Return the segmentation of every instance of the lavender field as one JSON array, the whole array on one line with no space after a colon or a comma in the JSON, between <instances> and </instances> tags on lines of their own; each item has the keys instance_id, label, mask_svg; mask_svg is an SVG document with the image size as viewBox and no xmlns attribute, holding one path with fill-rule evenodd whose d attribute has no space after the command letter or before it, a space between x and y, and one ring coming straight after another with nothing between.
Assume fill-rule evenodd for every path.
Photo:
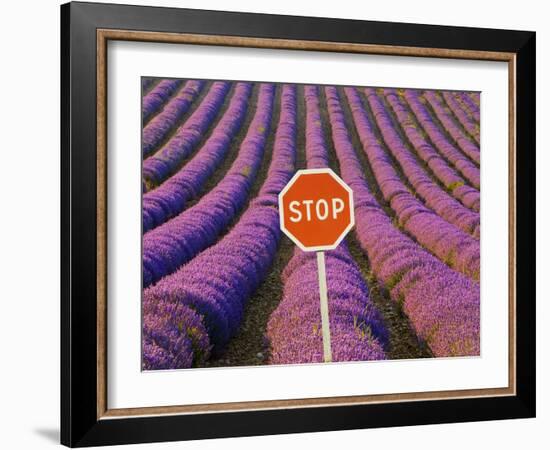
<instances>
[{"instance_id":1,"label":"lavender field","mask_svg":"<svg viewBox=\"0 0 550 450\"><path fill-rule=\"evenodd\" d=\"M325 253L333 362L391 359L469 356L480 355L480 94L468 92L220 81L142 78L142 205L143 225L142 370L323 362L323 353L316 254L300 251L279 229L278 194L298 169L331 167L353 190L356 225L336 250Z\"/></svg>"}]
</instances>

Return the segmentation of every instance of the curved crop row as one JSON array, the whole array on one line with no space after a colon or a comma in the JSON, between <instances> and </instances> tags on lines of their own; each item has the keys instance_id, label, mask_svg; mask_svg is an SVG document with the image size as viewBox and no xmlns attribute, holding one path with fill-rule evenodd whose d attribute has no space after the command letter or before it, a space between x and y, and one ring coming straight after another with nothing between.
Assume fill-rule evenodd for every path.
<instances>
[{"instance_id":1,"label":"curved crop row","mask_svg":"<svg viewBox=\"0 0 550 450\"><path fill-rule=\"evenodd\" d=\"M164 364L163 353L167 348L177 363L177 368L191 367L204 359L211 348L218 355L238 328L243 314L244 306L265 275L272 263L280 237L277 196L293 174L296 154L296 91L293 85L283 85L281 100L281 112L274 142L273 155L266 180L259 194L234 228L219 242L206 250L176 272L144 291L144 308L151 308L155 305L176 305L191 310L200 317L208 336L207 344L202 328L194 317L185 318L179 322L179 333L172 333L170 328L162 326L156 340L157 347L144 346L145 360ZM179 344L178 339L182 336L194 336L202 345ZM182 355L171 349L182 348ZM155 369L154 364L149 364L150 368ZM144 332L144 345L147 336Z\"/></svg>"},{"instance_id":2,"label":"curved crop row","mask_svg":"<svg viewBox=\"0 0 550 450\"><path fill-rule=\"evenodd\" d=\"M399 92L407 102L413 112L434 145L445 158L452 163L463 176L478 190L480 186L480 175L479 168L474 165L464 154L455 148L453 144L449 142L446 136L434 122L433 118L423 103L425 101L420 98L420 92L412 90L404 90Z\"/></svg>"},{"instance_id":3,"label":"curved crop row","mask_svg":"<svg viewBox=\"0 0 550 450\"><path fill-rule=\"evenodd\" d=\"M149 123L143 128L142 139L142 151L143 157L147 157L156 150L157 146L164 140L170 131L178 121L182 118L205 85L205 82L201 80L188 80L180 90L166 105L161 112L151 119Z\"/></svg>"},{"instance_id":4,"label":"curved crop row","mask_svg":"<svg viewBox=\"0 0 550 450\"><path fill-rule=\"evenodd\" d=\"M387 345L388 333L380 315L369 297L369 291L357 265L343 242L337 249L326 253L326 269L332 356L332 361L360 361L385 359L384 345ZM282 278L284 288L282 300L270 317L267 328L267 337L271 347L270 364L289 364L323 362L323 345L321 328L318 271L315 251L307 253L297 250L295 255L285 269Z\"/></svg>"},{"instance_id":5,"label":"curved crop row","mask_svg":"<svg viewBox=\"0 0 550 450\"><path fill-rule=\"evenodd\" d=\"M204 184L225 157L235 136L241 128L248 110L248 106L252 87L251 83L238 83L227 110L216 126L211 135L190 161L181 169L157 188L144 194L142 207L143 221L143 233L149 231L182 211L189 199L197 196Z\"/></svg>"},{"instance_id":6,"label":"curved crop row","mask_svg":"<svg viewBox=\"0 0 550 450\"><path fill-rule=\"evenodd\" d=\"M335 250L326 252L326 268L332 351L333 361L372 360L385 359L384 347L387 343L387 332L378 311L370 299L368 288L357 265L349 253L344 243ZM314 253L305 253L297 248L294 255L285 268L282 278L284 287L282 300L271 316L267 328L267 335L271 348L270 364L278 364L317 362L323 362L323 353L320 316L320 304L316 257ZM316 86L305 86L306 112L306 158L308 168L317 168L328 167L327 149L319 111L318 91Z\"/></svg>"},{"instance_id":7,"label":"curved crop row","mask_svg":"<svg viewBox=\"0 0 550 450\"><path fill-rule=\"evenodd\" d=\"M175 369L196 366L201 364L209 358L211 347L209 337L201 316L180 300L168 301L162 298L143 301L142 338L142 370Z\"/></svg>"},{"instance_id":8,"label":"curved crop row","mask_svg":"<svg viewBox=\"0 0 550 450\"><path fill-rule=\"evenodd\" d=\"M479 124L475 123L464 110L460 105L453 93L447 91L443 91L442 95L450 110L458 120L462 126L474 139L478 146L480 142L480 129Z\"/></svg>"},{"instance_id":9,"label":"curved crop row","mask_svg":"<svg viewBox=\"0 0 550 450\"><path fill-rule=\"evenodd\" d=\"M242 144L237 158L221 182L195 205L154 229L144 234L143 239L143 285L146 287L172 272L216 241L246 203L250 191L263 157L272 118L275 90L275 86L271 84L260 84L257 110Z\"/></svg>"},{"instance_id":10,"label":"curved crop row","mask_svg":"<svg viewBox=\"0 0 550 450\"><path fill-rule=\"evenodd\" d=\"M155 81L155 79L153 78L147 78L143 77L141 82L142 88L142 92L145 93L151 88Z\"/></svg>"},{"instance_id":11,"label":"curved crop row","mask_svg":"<svg viewBox=\"0 0 550 450\"><path fill-rule=\"evenodd\" d=\"M361 99L354 88L344 88L346 93L359 137L384 197L396 214L402 227L408 231L419 242L451 267L475 279L479 279L480 254L478 241L444 220L413 196L402 182L385 150L378 141L366 112L363 107Z\"/></svg>"},{"instance_id":12,"label":"curved crop row","mask_svg":"<svg viewBox=\"0 0 550 450\"><path fill-rule=\"evenodd\" d=\"M479 93L473 92L465 92L466 95L468 95L474 104L479 110L480 104L480 97Z\"/></svg>"},{"instance_id":13,"label":"curved crop row","mask_svg":"<svg viewBox=\"0 0 550 450\"><path fill-rule=\"evenodd\" d=\"M395 227L369 190L362 168L351 142L337 89L332 87L326 87L326 95L334 145L340 165L341 174L345 182L352 188L354 195L356 225L355 232L377 278L385 284L394 299L400 303L419 337L426 342L435 356L457 356L480 355L480 310L479 285L463 275L452 270Z\"/></svg>"},{"instance_id":14,"label":"curved crop row","mask_svg":"<svg viewBox=\"0 0 550 450\"><path fill-rule=\"evenodd\" d=\"M165 145L154 154L143 161L142 175L147 184L155 186L161 183L178 169L183 160L189 156L202 139L204 134L218 114L219 110L225 99L231 86L230 82L215 82L199 106L193 113L168 141Z\"/></svg>"},{"instance_id":15,"label":"curved crop row","mask_svg":"<svg viewBox=\"0 0 550 450\"><path fill-rule=\"evenodd\" d=\"M404 174L415 190L424 200L425 204L445 220L479 239L479 215L466 208L437 185L424 170L407 147L395 127L385 106L373 88L365 88L365 93L376 123L385 143L386 147L398 162Z\"/></svg>"},{"instance_id":16,"label":"curved crop row","mask_svg":"<svg viewBox=\"0 0 550 450\"><path fill-rule=\"evenodd\" d=\"M433 91L424 91L424 97L430 105L436 116L443 126L449 135L456 143L462 152L478 164L480 163L480 152L479 147L470 140L460 128L455 121L450 115L450 111L442 105L438 94Z\"/></svg>"},{"instance_id":17,"label":"curved crop row","mask_svg":"<svg viewBox=\"0 0 550 450\"><path fill-rule=\"evenodd\" d=\"M480 125L480 114L479 105L473 101L472 97L468 93L464 92L455 93L455 97L459 103L466 112L466 113L470 115L478 126Z\"/></svg>"},{"instance_id":18,"label":"curved crop row","mask_svg":"<svg viewBox=\"0 0 550 450\"><path fill-rule=\"evenodd\" d=\"M479 191L465 184L464 180L447 162L433 147L429 141L425 138L418 125L413 114L409 112L399 97L395 89L383 89L382 91L385 98L395 115L400 126L417 153L420 157L432 171L437 178L452 194L457 199L464 205L479 213L480 199Z\"/></svg>"},{"instance_id":19,"label":"curved crop row","mask_svg":"<svg viewBox=\"0 0 550 450\"><path fill-rule=\"evenodd\" d=\"M151 118L154 115L161 109L166 102L181 85L183 82L182 80L164 79L157 84L142 98L142 117L143 123L147 123Z\"/></svg>"}]
</instances>

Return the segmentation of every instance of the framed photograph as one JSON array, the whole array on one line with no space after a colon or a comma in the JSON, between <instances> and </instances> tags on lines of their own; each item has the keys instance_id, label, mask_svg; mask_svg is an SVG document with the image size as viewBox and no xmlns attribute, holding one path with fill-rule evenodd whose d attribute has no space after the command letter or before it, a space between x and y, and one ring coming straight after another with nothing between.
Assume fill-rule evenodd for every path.
<instances>
[{"instance_id":1,"label":"framed photograph","mask_svg":"<svg viewBox=\"0 0 550 450\"><path fill-rule=\"evenodd\" d=\"M70 447L535 417L535 33L531 32L71 2L61 7L62 216L61 381L61 442Z\"/></svg>"}]
</instances>

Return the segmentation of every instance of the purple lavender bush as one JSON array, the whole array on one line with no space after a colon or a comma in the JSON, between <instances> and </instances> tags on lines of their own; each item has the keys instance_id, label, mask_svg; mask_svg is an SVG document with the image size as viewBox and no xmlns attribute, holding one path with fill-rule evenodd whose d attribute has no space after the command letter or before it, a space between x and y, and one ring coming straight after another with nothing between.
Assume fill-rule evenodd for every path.
<instances>
[{"instance_id":1,"label":"purple lavender bush","mask_svg":"<svg viewBox=\"0 0 550 450\"><path fill-rule=\"evenodd\" d=\"M422 167L408 148L396 129L384 104L373 88L365 88L365 93L376 123L385 143L387 148L397 161L403 173L416 192L423 200L426 206L434 211L444 220L479 239L479 233L480 219L478 214L465 207L441 188L431 178Z\"/></svg>"},{"instance_id":2,"label":"purple lavender bush","mask_svg":"<svg viewBox=\"0 0 550 450\"><path fill-rule=\"evenodd\" d=\"M480 151L478 146L464 133L453 119L448 108L445 108L441 101L439 94L433 91L425 91L423 96L429 104L437 117L444 127L447 132L456 143L459 148L472 160L479 164L480 160Z\"/></svg>"},{"instance_id":3,"label":"purple lavender bush","mask_svg":"<svg viewBox=\"0 0 550 450\"><path fill-rule=\"evenodd\" d=\"M467 113L473 118L474 122L479 126L480 122L480 114L479 103L476 103L468 93L464 92L455 93L456 98L459 103Z\"/></svg>"},{"instance_id":4,"label":"purple lavender bush","mask_svg":"<svg viewBox=\"0 0 550 450\"><path fill-rule=\"evenodd\" d=\"M353 189L356 221L356 234L361 246L367 255L376 276L390 291L393 299L401 305L419 337L426 342L435 356L458 356L479 355L480 347L479 327L480 317L479 284L465 276L452 270L397 228L369 190L365 176L352 144L342 110L338 90L327 86L326 93L335 150L338 158L343 179Z\"/></svg>"},{"instance_id":5,"label":"purple lavender bush","mask_svg":"<svg viewBox=\"0 0 550 450\"><path fill-rule=\"evenodd\" d=\"M403 131L424 163L431 169L435 176L456 199L462 202L463 205L479 213L480 199L479 191L468 185L467 182L457 172L436 150L412 113L407 108L395 89L383 89L382 91L385 98L396 117Z\"/></svg>"},{"instance_id":6,"label":"purple lavender bush","mask_svg":"<svg viewBox=\"0 0 550 450\"><path fill-rule=\"evenodd\" d=\"M406 101L432 142L436 148L472 185L476 189L480 189L480 177L479 168L456 147L436 124L434 119L425 105L426 101L423 97L421 97L419 92L414 90L400 90L398 92Z\"/></svg>"},{"instance_id":7,"label":"purple lavender bush","mask_svg":"<svg viewBox=\"0 0 550 450\"><path fill-rule=\"evenodd\" d=\"M400 224L409 233L421 244L452 268L461 272L475 280L479 280L480 253L479 241L444 220L433 211L428 208L413 195L402 181L394 167L388 154L375 134L371 121L364 109L360 96L354 88L345 88L345 92L349 102L356 128L365 152L384 197L396 214Z\"/></svg>"},{"instance_id":8,"label":"purple lavender bush","mask_svg":"<svg viewBox=\"0 0 550 450\"><path fill-rule=\"evenodd\" d=\"M143 331L142 369L149 370L187 368L200 365L209 358L211 345L201 317L189 307L177 300L172 302L145 297L143 304L143 319L142 323Z\"/></svg>"},{"instance_id":9,"label":"purple lavender bush","mask_svg":"<svg viewBox=\"0 0 550 450\"><path fill-rule=\"evenodd\" d=\"M200 80L188 80L181 89L166 105L161 112L151 119L143 129L142 136L142 153L144 158L148 156L155 151L157 147L169 133L177 122L183 117L206 83Z\"/></svg>"},{"instance_id":10,"label":"purple lavender bush","mask_svg":"<svg viewBox=\"0 0 550 450\"><path fill-rule=\"evenodd\" d=\"M202 137L217 115L230 89L230 83L226 82L214 82L208 93L199 106L187 120L156 153L143 160L142 175L149 187L154 187L161 183L178 169L180 164L187 158L201 141Z\"/></svg>"},{"instance_id":11,"label":"purple lavender bush","mask_svg":"<svg viewBox=\"0 0 550 450\"><path fill-rule=\"evenodd\" d=\"M388 334L380 315L369 297L369 291L358 267L344 243L335 250L325 252L328 295L329 321L333 361L360 361L386 359L384 348L387 344ZM295 253L283 272L283 296L281 302L269 319L266 335L271 348L270 364L310 363L323 361L319 290L316 255L296 249ZM319 168L328 167L328 155L319 108L318 88L314 86L305 86L306 114L306 138L305 149L308 168Z\"/></svg>"},{"instance_id":12,"label":"purple lavender bush","mask_svg":"<svg viewBox=\"0 0 550 450\"><path fill-rule=\"evenodd\" d=\"M184 81L180 80L166 79L167 80L162 80L149 91L142 99L142 119L144 124L148 122L163 106L166 102L181 85Z\"/></svg>"},{"instance_id":13,"label":"purple lavender bush","mask_svg":"<svg viewBox=\"0 0 550 450\"><path fill-rule=\"evenodd\" d=\"M240 147L239 155L222 181L196 204L160 226L144 234L143 239L143 286L146 287L172 272L217 240L221 232L229 225L236 215L245 205L262 160L272 117L275 86L271 84L261 84L257 109L246 136Z\"/></svg>"},{"instance_id":14,"label":"purple lavender bush","mask_svg":"<svg viewBox=\"0 0 550 450\"><path fill-rule=\"evenodd\" d=\"M424 350L436 357L480 355L479 134L479 96L462 93L385 89L344 88L246 82L162 80L143 87L143 231L142 370L165 370L244 363L235 354L249 351L255 364L322 363L323 353L317 260L314 252L304 252L282 241L277 197L299 167L318 168L332 167L354 191L355 225L351 239L325 254L333 362L382 360L402 354L393 347L400 334L385 307L398 312L399 327L407 325L407 333L416 334ZM257 181L263 162L270 161L264 183ZM205 187L213 175L222 179L206 193ZM365 256L358 262L348 246ZM393 303L384 306L384 316L378 308L384 301Z\"/></svg>"},{"instance_id":15,"label":"purple lavender bush","mask_svg":"<svg viewBox=\"0 0 550 450\"><path fill-rule=\"evenodd\" d=\"M241 322L245 304L266 275L272 263L280 237L278 210L278 194L290 179L295 170L296 144L296 95L294 86L286 85L282 87L281 112L274 142L273 155L266 180L259 192L239 221L219 242L205 250L178 270L144 291L144 304L183 304L201 317L208 335L212 353L218 355L222 352L228 341L236 332ZM197 355L189 356L189 346L182 345L181 365L188 368L188 360L197 360ZM170 345L176 346L178 335L171 336ZM264 91L273 93L273 86L266 85ZM158 359L160 365L164 363L163 354ZM208 354L198 346L201 356ZM182 323L182 331L188 328L187 323Z\"/></svg>"},{"instance_id":16,"label":"purple lavender bush","mask_svg":"<svg viewBox=\"0 0 550 450\"><path fill-rule=\"evenodd\" d=\"M451 112L453 116L457 118L461 126L468 132L470 136L474 138L475 143L479 146L480 140L480 129L479 124L474 121L470 116L461 106L459 102L453 93L444 90L441 94L448 107L449 112Z\"/></svg>"},{"instance_id":17,"label":"purple lavender bush","mask_svg":"<svg viewBox=\"0 0 550 450\"><path fill-rule=\"evenodd\" d=\"M170 218L183 211L187 202L199 194L204 184L223 160L227 153L236 134L241 128L248 109L248 104L252 87L250 83L238 83L227 110L205 143L197 152L194 157L177 172L158 187L144 194L142 210L143 216L143 233L163 223Z\"/></svg>"}]
</instances>

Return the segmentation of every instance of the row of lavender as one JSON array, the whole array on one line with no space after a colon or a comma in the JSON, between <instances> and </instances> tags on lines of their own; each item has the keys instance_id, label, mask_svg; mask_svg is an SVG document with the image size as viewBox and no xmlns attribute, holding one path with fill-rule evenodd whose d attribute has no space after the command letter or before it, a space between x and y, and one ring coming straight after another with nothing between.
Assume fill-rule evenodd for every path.
<instances>
[{"instance_id":1,"label":"row of lavender","mask_svg":"<svg viewBox=\"0 0 550 450\"><path fill-rule=\"evenodd\" d=\"M332 140L343 178L354 191L357 239L370 260L377 278L389 289L394 300L401 304L420 339L426 342L435 356L479 355L479 285L467 277L452 270L412 240L394 225L369 191L365 177L350 138L337 89L328 86L325 90L327 102ZM338 361L384 359L388 333L378 312L370 300L368 288L344 243L335 250L327 253L327 279L333 360ZM317 273L315 255L297 250L285 270L282 279L284 284L282 300L270 319L266 333L271 347L270 363L279 364L321 362L323 358ZM305 90L306 112L306 153L308 168L328 167L327 145L322 130L317 87L307 86ZM353 89L345 89L351 107L359 108L357 92ZM377 157L368 146L377 141L371 138L362 148L373 165ZM376 116L377 105L370 104ZM382 122L382 127L389 126L387 122ZM366 115L358 118L367 120Z\"/></svg>"},{"instance_id":2,"label":"row of lavender","mask_svg":"<svg viewBox=\"0 0 550 450\"><path fill-rule=\"evenodd\" d=\"M378 96L374 89L366 87L365 91L370 107L387 148L400 166L404 175L427 206L448 222L479 239L479 214L465 207L439 186L421 166L412 152L407 146L393 122L386 106Z\"/></svg>"},{"instance_id":3,"label":"row of lavender","mask_svg":"<svg viewBox=\"0 0 550 450\"><path fill-rule=\"evenodd\" d=\"M410 112L406 105L403 93L393 89L383 89L382 92L407 138L421 159L433 173L435 178L458 200L463 204L474 211L479 212L480 200L479 191L469 185L458 172L459 163L468 164L467 159L454 159L457 169L453 168L430 142L428 135L421 127L414 114ZM432 130L431 135L437 138L444 136L435 128L426 127ZM417 104L416 108L422 115L425 111L421 104ZM442 148L446 148L443 143L442 139L436 140ZM479 171L476 179L479 186ZM472 167L472 171L478 170Z\"/></svg>"},{"instance_id":4,"label":"row of lavender","mask_svg":"<svg viewBox=\"0 0 550 450\"><path fill-rule=\"evenodd\" d=\"M460 127L458 123L453 119L450 113L450 109L442 104L439 94L433 91L426 91L424 97L430 105L436 116L441 122L446 130L464 153L479 164L480 160L479 142L479 134L477 137L477 143L475 137L474 139ZM452 98L450 95L448 99Z\"/></svg>"},{"instance_id":5,"label":"row of lavender","mask_svg":"<svg viewBox=\"0 0 550 450\"><path fill-rule=\"evenodd\" d=\"M238 156L221 182L213 189L201 198L198 203L163 224L144 234L143 239L143 285L146 287L173 272L200 252L215 243L224 230L230 225L235 217L245 205L251 188L263 158L267 139L270 129L274 104L275 88L274 84L262 84L259 89L258 103L254 117L240 148Z\"/></svg>"},{"instance_id":6,"label":"row of lavender","mask_svg":"<svg viewBox=\"0 0 550 450\"><path fill-rule=\"evenodd\" d=\"M253 199L248 209L231 231L217 243L201 253L190 262L144 291L143 305L143 369L183 368L199 365L207 359L211 353L219 354L238 329L246 302L262 280L271 266L281 235L277 207L277 195L294 173L296 153L296 87L286 84L282 89L280 114L273 147L273 154L267 177L257 197ZM272 103L274 86L263 85L264 101ZM258 124L255 129L265 134L267 128ZM261 141L255 144L261 147Z\"/></svg>"},{"instance_id":7,"label":"row of lavender","mask_svg":"<svg viewBox=\"0 0 550 450\"><path fill-rule=\"evenodd\" d=\"M147 232L183 211L188 201L199 194L204 183L224 159L235 136L239 131L248 108L247 95L248 83L237 83L227 111L222 115L219 108L227 96L229 84L222 82L213 83L203 101L196 100L205 82L192 80L185 83L178 93L169 99L163 109L144 127L143 150L145 158L143 170L144 186L143 231ZM409 180L428 206L448 221L476 237L479 235L479 217L467 211L479 212L479 177L479 168L458 149L458 144L432 119L432 115L422 103L425 99L414 97L415 92L407 91L409 106L404 105L395 91L386 89L384 93L387 104L380 108L383 114L387 113L386 108L392 109L400 128L412 144L413 149L432 172L423 174L413 155L404 156L414 162L403 166ZM173 84L175 80L163 80L144 97L144 108L165 82ZM458 100L454 105L458 108L464 104L463 98L471 99L465 92L460 96L444 92L444 97ZM175 126L190 108L194 100L197 108L180 127ZM413 114L406 109L410 106L416 111L423 126L428 132L420 129ZM464 173L473 187L469 186L457 173L453 166ZM391 137L386 141L402 147L400 139ZM381 127L383 133L398 133L390 127ZM472 121L471 117L465 107L459 110ZM453 199L459 200L466 208L457 207ZM198 148L190 165L186 160ZM436 144L437 151L428 140L428 134ZM410 179L411 169L416 172ZM445 157L439 156L438 149ZM154 154L148 155L156 147Z\"/></svg>"},{"instance_id":8,"label":"row of lavender","mask_svg":"<svg viewBox=\"0 0 550 450\"><path fill-rule=\"evenodd\" d=\"M333 361L360 361L385 359L384 347L387 345L388 335L380 314L370 299L369 290L358 266L351 256L345 244L341 244L336 250L326 252L325 258L329 307L329 318ZM279 305L270 317L266 335L271 347L270 364L285 364L323 361L323 349L321 332L319 291L316 256L313 252L308 253L296 248L295 253L283 272L283 294ZM329 167L328 153L319 109L318 86L305 86L306 117L305 122L306 138L305 149L308 169Z\"/></svg>"},{"instance_id":9,"label":"row of lavender","mask_svg":"<svg viewBox=\"0 0 550 450\"><path fill-rule=\"evenodd\" d=\"M265 190L270 186L269 194L276 195L285 183L274 181L274 172L286 180L293 170L282 158L277 167L277 148L284 147L286 138L280 128L291 115L295 134L295 87L284 86L282 108L269 176L258 198L254 200L237 225L222 239L213 246L246 203L251 185L262 159L272 114L275 88L271 85L261 85L255 114L237 158L221 183L190 209L184 210L186 201L198 195L204 182L222 161L231 141L242 125L251 91L250 84L240 83L235 86L228 108L193 159L175 172L173 164L165 165L166 182L144 195L144 206L151 205L153 219L144 238L144 285L159 283L146 290L148 300L144 304L144 368L188 367L205 360L212 346L219 351L235 331L242 316L242 307L265 273L276 250L270 247L273 235L266 211L257 216L252 213L259 204L275 208ZM379 184L402 185L385 196L407 232L414 235L414 226L406 226L418 215L417 232L427 225L436 228L442 225L444 230L432 237L430 251L446 261L449 265L475 279L479 277L479 220L479 192L467 185L453 168L451 158L442 158L437 152L443 144L430 143L425 132L415 134L416 126L408 126L411 114L404 115L406 97L390 90L384 91L384 97L393 110L396 122L383 110L380 96L367 89L366 98L375 119L371 124L358 95L355 107L353 89L346 92L365 150L376 151L364 141L379 142L373 127L378 129L406 178L400 182L399 174L388 169L394 162L388 159L379 168L380 152L369 158ZM369 299L368 289L349 253L343 246L327 258L327 272L334 302L330 306L337 359L383 359L386 331ZM285 293L280 307L270 322L270 338L273 346L272 363L317 361L322 353L317 325L318 299L316 279L304 275L316 272L315 258L297 254L284 274ZM175 144L177 166L198 145L205 132L215 121L215 117L230 88L226 86L221 100L222 82L216 90L214 84L194 112L175 132L175 136L188 136L183 139L185 152ZM306 123L308 165L313 167L328 166L318 115L319 106L315 88L306 88L308 112ZM416 151L445 189L471 209L465 208L448 194L421 167L398 132L403 130ZM247 250L237 255L244 264L233 274L224 272L234 261L227 249L238 237ZM468 337L460 344L445 347L446 354L475 354L476 347ZM461 98L456 101L471 120L475 115L475 102ZM254 224L257 238L268 241L255 244L263 248L264 254L245 239ZM411 183L427 206L443 217L439 217L408 193L407 183ZM451 140L433 121L434 128L459 155ZM449 273L462 277L428 253L422 250ZM293 319L296 326L288 328L287 318L299 312L304 315ZM393 197L404 197L405 191L411 196L394 207ZM311 307L297 310L297 298ZM476 292L480 289L475 283L462 288ZM418 327L419 336L430 342L425 333ZM262 238L262 223L270 233ZM301 361L296 360L296 349L301 349ZM246 275L249 271L256 272L253 281ZM237 283L234 293L226 284ZM399 272L390 277L390 282L403 274ZM468 242L462 230L473 235ZM330 111L330 91L326 88ZM414 99L406 107L415 108ZM464 162L476 167L467 157ZM213 264L213 271L203 269ZM216 267L213 258L221 259ZM197 96L200 90L198 85L194 90ZM419 106L426 107L418 97ZM426 145L417 146L419 139ZM385 179L384 170L391 172ZM417 282L414 274L411 286ZM288 339L291 332L296 339ZM275 241L279 239L278 226Z\"/></svg>"},{"instance_id":10,"label":"row of lavender","mask_svg":"<svg viewBox=\"0 0 550 450\"><path fill-rule=\"evenodd\" d=\"M479 279L480 255L479 241L442 218L418 199L408 188L400 176L382 142L377 137L375 125L368 115L358 91L352 88L345 88L346 95L356 129L373 171L378 185L387 203L391 206L401 226L421 244L440 259L454 269L474 279Z\"/></svg>"},{"instance_id":11,"label":"row of lavender","mask_svg":"<svg viewBox=\"0 0 550 450\"><path fill-rule=\"evenodd\" d=\"M160 113L155 116L144 126L142 136L142 148L143 156L149 156L161 143L166 137L170 131L187 112L206 83L200 80L190 80L185 83L183 87L168 104L166 104Z\"/></svg>"},{"instance_id":12,"label":"row of lavender","mask_svg":"<svg viewBox=\"0 0 550 450\"><path fill-rule=\"evenodd\" d=\"M479 284L467 277L449 268L392 223L391 219L370 192L367 181L351 141L341 104L341 99L337 89L326 87L326 95L334 146L338 157L342 177L354 192L356 225L355 233L360 244L368 257L376 277L389 289L394 300L400 303L419 337L427 343L435 356L478 355L480 346L479 337ZM345 94L353 106L357 92L352 88L345 88ZM363 150L368 158L370 151L368 141L363 141Z\"/></svg>"},{"instance_id":13,"label":"row of lavender","mask_svg":"<svg viewBox=\"0 0 550 450\"><path fill-rule=\"evenodd\" d=\"M153 154L143 161L142 174L147 186L158 186L177 170L181 162L193 152L214 120L230 89L232 83L226 82L215 82L194 113L175 132L165 144Z\"/></svg>"},{"instance_id":14,"label":"row of lavender","mask_svg":"<svg viewBox=\"0 0 550 450\"><path fill-rule=\"evenodd\" d=\"M142 104L142 119L144 124L148 122L151 118L163 108L166 102L181 85L184 81L180 80L166 79L167 80L162 80L157 84L143 97ZM145 88L149 87L146 83Z\"/></svg>"},{"instance_id":15,"label":"row of lavender","mask_svg":"<svg viewBox=\"0 0 550 450\"><path fill-rule=\"evenodd\" d=\"M147 232L183 211L187 202L198 195L201 191L204 184L222 162L227 154L234 138L241 128L250 103L250 95L252 91L252 83L237 83L234 93L227 110L214 129L210 136L189 162L181 169L157 188L143 194L143 233Z\"/></svg>"},{"instance_id":16,"label":"row of lavender","mask_svg":"<svg viewBox=\"0 0 550 450\"><path fill-rule=\"evenodd\" d=\"M403 90L401 93L408 103L412 111L426 134L437 149L462 175L476 189L480 189L480 178L479 167L473 162L462 152L452 142L442 129L437 125L436 121L426 105L426 101L422 96L421 92L412 90Z\"/></svg>"}]
</instances>

